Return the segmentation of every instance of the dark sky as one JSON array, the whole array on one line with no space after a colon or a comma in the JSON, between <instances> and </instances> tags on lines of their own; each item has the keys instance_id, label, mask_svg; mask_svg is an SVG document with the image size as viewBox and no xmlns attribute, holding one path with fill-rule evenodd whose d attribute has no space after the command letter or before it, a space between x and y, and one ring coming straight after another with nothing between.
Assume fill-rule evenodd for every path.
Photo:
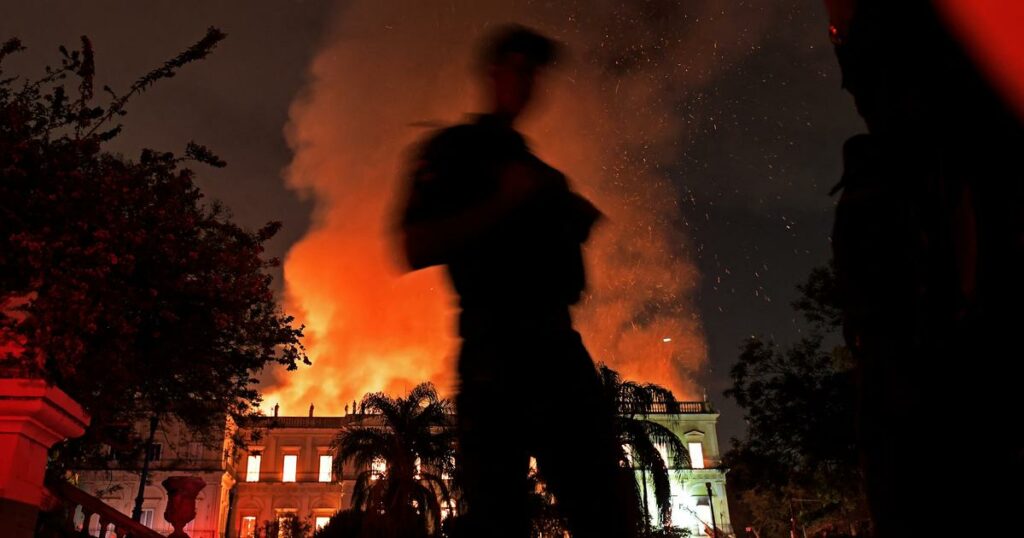
<instances>
[{"instance_id":1,"label":"dark sky","mask_svg":"<svg viewBox=\"0 0 1024 538\"><path fill-rule=\"evenodd\" d=\"M701 253L696 261L703 277L697 304L703 319L711 358L703 382L710 398L721 409L721 441L743 433L740 411L721 395L742 339L753 334L771 335L782 341L792 340L801 326L788 304L810 269L827 261L833 201L826 194L841 173L840 148L844 139L862 129L848 96L840 90L838 71L825 31L827 19L820 1L777 0L774 18L754 50L716 74L716 80L697 95L678 95L680 111L699 110L701 116L690 118L679 172L682 219L688 224L686 232ZM256 226L267 220L283 220L285 228L270 246L271 255L282 256L309 226L313 204L286 187L280 173L292 157L283 135L289 105L306 82L308 66L339 4L328 0L252 1L240 2L168 1L21 2L6 4L0 24L0 38L19 36L30 50L7 60L6 73L39 74L45 62L57 63L57 45L77 46L79 35L89 35L97 52L97 82L123 89L141 74L200 38L208 26L218 26L230 36L209 59L186 68L178 77L160 83L132 103L125 130L115 146L131 156L142 146L177 151L192 139L209 146L230 163L224 170L203 169L200 182L208 196L224 201L243 225Z\"/></svg>"}]
</instances>

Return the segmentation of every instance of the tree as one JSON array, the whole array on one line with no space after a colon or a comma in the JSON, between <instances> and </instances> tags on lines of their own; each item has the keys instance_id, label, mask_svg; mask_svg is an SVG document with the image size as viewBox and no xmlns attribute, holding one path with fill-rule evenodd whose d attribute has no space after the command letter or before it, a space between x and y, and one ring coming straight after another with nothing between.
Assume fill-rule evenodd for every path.
<instances>
[{"instance_id":1,"label":"tree","mask_svg":"<svg viewBox=\"0 0 1024 538\"><path fill-rule=\"evenodd\" d=\"M253 232L239 227L220 203L205 203L188 163L222 166L226 164L203 146L189 142L182 156L146 148L135 161L103 149L119 133L129 100L160 80L174 76L182 66L206 57L225 36L213 27L198 42L137 80L122 96L105 86L106 104L97 104L94 92L95 61L90 41L83 36L80 51L61 48L61 65L35 80L9 76L0 69L0 230L0 370L0 375L37 376L56 384L83 405L93 418L85 437L61 448L58 463L68 465L124 425L173 415L198 432L222 426L225 416L253 413L261 400L253 376L274 362L293 370L299 362L308 362L301 344L302 331L277 305L267 270L279 261L264 258L264 243L278 231L280 223L272 222ZM0 47L0 60L24 48L13 38Z\"/></svg>"},{"instance_id":2,"label":"tree","mask_svg":"<svg viewBox=\"0 0 1024 538\"><path fill-rule=\"evenodd\" d=\"M755 525L766 537L788 533L794 518L807 529L837 527L845 531L860 524L866 517L864 501L859 488L860 481L854 422L854 376L852 356L839 342L838 333L841 322L834 274L831 268L818 268L811 273L806 283L798 287L801 297L792 304L808 323L808 330L792 345L783 347L773 341L753 336L744 343L739 359L730 372L734 386L725 392L743 409L748 428L746 440L736 441L724 458L740 511L749 511Z\"/></svg>"},{"instance_id":3,"label":"tree","mask_svg":"<svg viewBox=\"0 0 1024 538\"><path fill-rule=\"evenodd\" d=\"M677 402L671 391L664 387L651 383L644 384L625 380L614 370L601 363L599 370L603 392L610 401L614 401L619 412L614 421L619 443L623 448L622 464L629 469L640 469L643 475L639 499L645 518L648 517L647 486L647 472L651 475L655 503L658 508L662 526L670 525L671 518L670 462L686 467L690 467L689 452L676 435L666 427L648 419L650 411L657 405L675 406ZM658 446L663 446L670 461L664 460Z\"/></svg>"},{"instance_id":4,"label":"tree","mask_svg":"<svg viewBox=\"0 0 1024 538\"><path fill-rule=\"evenodd\" d=\"M361 536L364 513L356 509L340 510L333 515L326 525L314 533L314 538L358 538Z\"/></svg>"},{"instance_id":5,"label":"tree","mask_svg":"<svg viewBox=\"0 0 1024 538\"><path fill-rule=\"evenodd\" d=\"M531 466L528 476L528 485L530 491L527 503L527 512L530 518L531 538L562 537L568 531L565 519L558 510L555 497L546 487L543 480L535 466Z\"/></svg>"},{"instance_id":6,"label":"tree","mask_svg":"<svg viewBox=\"0 0 1024 538\"><path fill-rule=\"evenodd\" d=\"M255 531L256 538L308 538L314 535L313 530L313 524L309 517L305 518L300 518L296 514L290 513L276 519L264 521L262 525Z\"/></svg>"},{"instance_id":7,"label":"tree","mask_svg":"<svg viewBox=\"0 0 1024 538\"><path fill-rule=\"evenodd\" d=\"M367 394L360 405L364 417L340 431L335 441L335 471L340 475L345 464L351 464L358 470L352 496L352 507L366 512L363 527L376 536L426 536L439 532L441 521L441 503L451 499L446 476L454 473L454 436L449 423L453 409L450 401L439 397L432 383L422 383L411 390L407 396L393 398L380 393Z\"/></svg>"}]
</instances>

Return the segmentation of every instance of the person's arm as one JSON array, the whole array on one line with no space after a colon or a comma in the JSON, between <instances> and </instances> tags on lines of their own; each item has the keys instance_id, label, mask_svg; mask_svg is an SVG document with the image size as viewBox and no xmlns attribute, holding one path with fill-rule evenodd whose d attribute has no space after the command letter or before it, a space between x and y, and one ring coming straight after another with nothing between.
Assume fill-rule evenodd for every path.
<instances>
[{"instance_id":1,"label":"person's arm","mask_svg":"<svg viewBox=\"0 0 1024 538\"><path fill-rule=\"evenodd\" d=\"M469 207L450 215L409 221L401 225L402 245L407 262L413 270L446 263L453 255L482 237L496 225L529 199L541 187L529 168L522 163L509 163L499 177L499 187L493 195Z\"/></svg>"}]
</instances>

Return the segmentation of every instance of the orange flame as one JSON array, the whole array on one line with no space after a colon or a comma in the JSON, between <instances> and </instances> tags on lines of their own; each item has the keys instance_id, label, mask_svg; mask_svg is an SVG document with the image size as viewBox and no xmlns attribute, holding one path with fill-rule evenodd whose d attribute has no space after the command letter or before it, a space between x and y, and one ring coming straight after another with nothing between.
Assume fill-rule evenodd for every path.
<instances>
[{"instance_id":1,"label":"orange flame","mask_svg":"<svg viewBox=\"0 0 1024 538\"><path fill-rule=\"evenodd\" d=\"M674 152L680 129L660 99L662 87L642 65L632 72L613 76L588 56L603 47L600 26L577 23L572 13L536 13L526 20L509 6L497 7L459 1L440 7L410 0L401 7L356 1L340 13L339 24L313 62L308 88L293 104L287 134L296 156L285 174L290 185L316 199L313 229L289 251L285 263L286 305L307 327L307 346L314 366L272 378L264 389L266 406L279 402L285 414L300 412L311 402L326 413L341 413L343 405L369 391L399 392L427 379L449 393L453 388L453 360L458 346L454 328L454 298L440 269L402 274L388 229L408 146L428 132L411 122L457 122L463 112L474 110L472 52L488 21L520 20L565 41L575 59L550 73L536 109L523 127L538 155L560 169L610 217L587 246L590 291L575 313L578 326L595 360L609 363L627 378L664 384L685 399L697 395L691 376L702 367L707 355L700 322L689 301L698 281L697 269L685 259L687 240L671 225L680 213L677 195L663 168ZM670 70L661 72L670 83L683 75Z\"/></svg>"}]
</instances>

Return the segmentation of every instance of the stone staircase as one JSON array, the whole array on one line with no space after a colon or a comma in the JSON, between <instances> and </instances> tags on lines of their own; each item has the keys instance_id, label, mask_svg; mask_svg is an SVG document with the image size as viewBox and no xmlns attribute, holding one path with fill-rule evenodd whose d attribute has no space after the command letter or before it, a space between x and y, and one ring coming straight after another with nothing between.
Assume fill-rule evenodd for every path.
<instances>
[{"instance_id":1,"label":"stone staircase","mask_svg":"<svg viewBox=\"0 0 1024 538\"><path fill-rule=\"evenodd\" d=\"M53 481L45 485L58 504L56 510L61 520L58 531L64 536L104 538L112 536L119 538L164 538L163 535L135 521L97 498L67 482ZM84 520L76 521L76 515L79 511L84 515ZM99 530L94 534L90 534L90 528ZM92 524L94 520L98 521L98 526Z\"/></svg>"}]
</instances>

